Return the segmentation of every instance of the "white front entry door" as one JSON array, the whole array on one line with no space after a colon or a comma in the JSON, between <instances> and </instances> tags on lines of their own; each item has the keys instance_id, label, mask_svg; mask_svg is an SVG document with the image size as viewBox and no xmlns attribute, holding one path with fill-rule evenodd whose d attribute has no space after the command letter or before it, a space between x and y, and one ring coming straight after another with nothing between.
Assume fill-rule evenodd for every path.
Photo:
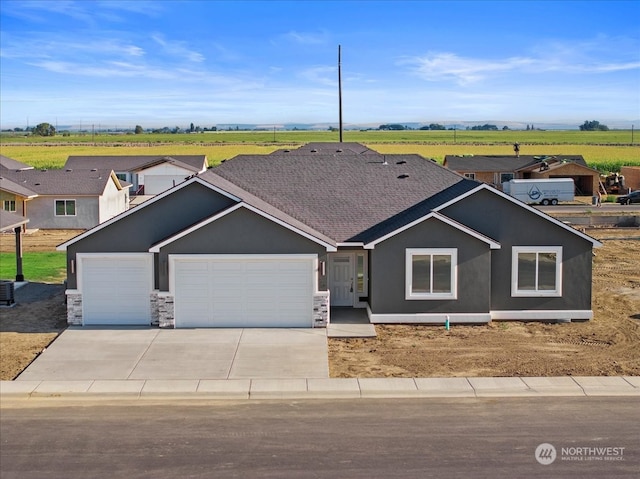
<instances>
[{"instance_id":1,"label":"white front entry door","mask_svg":"<svg viewBox=\"0 0 640 479\"><path fill-rule=\"evenodd\" d=\"M354 262L352 253L339 254L330 255L329 268L330 277L329 275L330 300L332 306L353 306L354 302Z\"/></svg>"}]
</instances>

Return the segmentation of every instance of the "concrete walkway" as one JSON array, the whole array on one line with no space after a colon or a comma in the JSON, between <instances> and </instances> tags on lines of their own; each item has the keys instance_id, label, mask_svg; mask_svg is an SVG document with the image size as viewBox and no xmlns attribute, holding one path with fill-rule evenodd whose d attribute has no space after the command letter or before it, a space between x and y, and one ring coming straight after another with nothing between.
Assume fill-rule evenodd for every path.
<instances>
[{"instance_id":1,"label":"concrete walkway","mask_svg":"<svg viewBox=\"0 0 640 479\"><path fill-rule=\"evenodd\" d=\"M161 380L108 380L92 379L67 381L31 380L0 381L0 403L10 400L40 399L111 400L161 400L180 399L197 400L302 399L393 398L488 398L532 396L539 397L559 396L564 397L640 396L640 377L552 377L504 378L321 378L201 380L193 379Z\"/></svg>"}]
</instances>

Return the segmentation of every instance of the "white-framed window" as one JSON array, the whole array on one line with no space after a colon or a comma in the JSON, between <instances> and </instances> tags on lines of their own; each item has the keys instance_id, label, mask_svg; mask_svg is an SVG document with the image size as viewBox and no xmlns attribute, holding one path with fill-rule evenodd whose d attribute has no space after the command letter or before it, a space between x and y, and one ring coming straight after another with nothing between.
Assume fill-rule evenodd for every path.
<instances>
[{"instance_id":1,"label":"white-framed window","mask_svg":"<svg viewBox=\"0 0 640 479\"><path fill-rule=\"evenodd\" d=\"M508 172L504 172L500 173L500 184L507 182L513 179L514 179L514 173Z\"/></svg>"},{"instance_id":2,"label":"white-framed window","mask_svg":"<svg viewBox=\"0 0 640 479\"><path fill-rule=\"evenodd\" d=\"M356 292L362 296L367 290L367 267L366 258L364 253L356 253Z\"/></svg>"},{"instance_id":3,"label":"white-framed window","mask_svg":"<svg viewBox=\"0 0 640 479\"><path fill-rule=\"evenodd\" d=\"M476 178L476 174L474 173L464 173L464 177L470 179L475 180Z\"/></svg>"},{"instance_id":4,"label":"white-framed window","mask_svg":"<svg viewBox=\"0 0 640 479\"><path fill-rule=\"evenodd\" d=\"M55 216L76 216L76 200L72 199L56 199L55 202Z\"/></svg>"},{"instance_id":5,"label":"white-framed window","mask_svg":"<svg viewBox=\"0 0 640 479\"><path fill-rule=\"evenodd\" d=\"M9 212L16 212L16 201L14 200L4 200L3 203L3 210Z\"/></svg>"},{"instance_id":6,"label":"white-framed window","mask_svg":"<svg viewBox=\"0 0 640 479\"><path fill-rule=\"evenodd\" d=\"M538 297L543 296L560 297L562 293L562 246L514 246L512 250L512 297Z\"/></svg>"},{"instance_id":7,"label":"white-framed window","mask_svg":"<svg viewBox=\"0 0 640 479\"><path fill-rule=\"evenodd\" d=\"M424 300L457 299L457 248L408 248L406 252L406 258L405 299L410 300Z\"/></svg>"}]
</instances>

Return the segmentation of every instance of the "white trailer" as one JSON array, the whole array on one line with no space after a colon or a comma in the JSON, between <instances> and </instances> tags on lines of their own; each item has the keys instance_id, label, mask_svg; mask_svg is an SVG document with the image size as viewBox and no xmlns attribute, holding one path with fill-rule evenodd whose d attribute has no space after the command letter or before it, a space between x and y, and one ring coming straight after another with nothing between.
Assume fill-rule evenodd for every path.
<instances>
[{"instance_id":1,"label":"white trailer","mask_svg":"<svg viewBox=\"0 0 640 479\"><path fill-rule=\"evenodd\" d=\"M574 180L570 178L550 178L548 179L513 179L502 184L504 192L528 204L556 205L560 202L574 201L575 186Z\"/></svg>"}]
</instances>

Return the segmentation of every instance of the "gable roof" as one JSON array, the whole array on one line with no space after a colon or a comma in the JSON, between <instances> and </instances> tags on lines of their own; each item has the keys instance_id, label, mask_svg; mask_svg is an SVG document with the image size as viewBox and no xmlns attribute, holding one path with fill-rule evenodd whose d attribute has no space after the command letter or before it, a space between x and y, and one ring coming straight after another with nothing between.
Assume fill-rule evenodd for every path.
<instances>
[{"instance_id":1,"label":"gable roof","mask_svg":"<svg viewBox=\"0 0 640 479\"><path fill-rule=\"evenodd\" d=\"M276 209L290 216L339 243L362 241L359 235L392 218L400 216L405 211L456 184L468 181L456 173L418 155L383 155L364 148L365 155L348 152L335 153L335 144L328 144L326 150L334 149L333 154L313 153L300 153L296 150L276 155L239 155L210 170L200 177L209 181L221 177Z\"/></svg>"},{"instance_id":2,"label":"gable roof","mask_svg":"<svg viewBox=\"0 0 640 479\"><path fill-rule=\"evenodd\" d=\"M186 187L196 182L229 198L235 201L241 201L240 199L208 182L203 181L198 177L193 177L147 200L134 208L129 209L104 222L99 224L88 230L62 243L55 248L59 251L64 251L70 245L107 227L123 218L135 213L159 201L176 191Z\"/></svg>"},{"instance_id":3,"label":"gable roof","mask_svg":"<svg viewBox=\"0 0 640 479\"><path fill-rule=\"evenodd\" d=\"M480 183L477 187L434 208L434 212L440 212L449 206L473 194L482 190L486 190L501 197L538 216L543 218L580 237L592 243L594 247L600 247L604 245L601 242L553 217L503 192L484 183Z\"/></svg>"},{"instance_id":4,"label":"gable roof","mask_svg":"<svg viewBox=\"0 0 640 479\"><path fill-rule=\"evenodd\" d=\"M29 170L34 168L29 165L20 162L11 158L7 157L3 155L0 155L0 170L4 169L13 170Z\"/></svg>"},{"instance_id":5,"label":"gable roof","mask_svg":"<svg viewBox=\"0 0 640 479\"><path fill-rule=\"evenodd\" d=\"M109 181L114 181L118 189L122 189L121 184L111 169L88 170L34 170L10 171L4 171L2 175L12 182L38 195L47 195L98 196L103 193Z\"/></svg>"},{"instance_id":6,"label":"gable roof","mask_svg":"<svg viewBox=\"0 0 640 479\"><path fill-rule=\"evenodd\" d=\"M280 220L279 218L272 216L267 213L244 202L241 202L234 205L178 233L177 233L154 245L149 250L149 252L159 252L161 248L219 219L228 215L241 208L245 208L278 224L319 244L327 249L327 251L337 251L336 245L331 240L325 241L313 235L310 235L304 231L292 226L290 222Z\"/></svg>"},{"instance_id":7,"label":"gable roof","mask_svg":"<svg viewBox=\"0 0 640 479\"><path fill-rule=\"evenodd\" d=\"M519 157L502 155L468 156L450 155L445 155L444 166L452 170L459 172L515 172L531 166L540 164L544 161L570 161L585 166L587 165L584 159L581 155L520 155Z\"/></svg>"},{"instance_id":8,"label":"gable roof","mask_svg":"<svg viewBox=\"0 0 640 479\"><path fill-rule=\"evenodd\" d=\"M38 194L24 185L10 179L6 177L6 171L1 174L5 176L0 176L0 190L8 192L15 195L21 196L27 198L33 198L38 196Z\"/></svg>"},{"instance_id":9,"label":"gable roof","mask_svg":"<svg viewBox=\"0 0 640 479\"><path fill-rule=\"evenodd\" d=\"M0 233L23 225L29 222L29 219L18 214L14 212L2 211L0 215Z\"/></svg>"},{"instance_id":10,"label":"gable roof","mask_svg":"<svg viewBox=\"0 0 640 479\"><path fill-rule=\"evenodd\" d=\"M106 155L104 156L69 156L65 165L65 169L79 169L110 168L117 172L132 171L136 171L163 163L169 163L174 164L194 173L206 169L208 163L206 155L174 155L170 156L164 155Z\"/></svg>"}]
</instances>

